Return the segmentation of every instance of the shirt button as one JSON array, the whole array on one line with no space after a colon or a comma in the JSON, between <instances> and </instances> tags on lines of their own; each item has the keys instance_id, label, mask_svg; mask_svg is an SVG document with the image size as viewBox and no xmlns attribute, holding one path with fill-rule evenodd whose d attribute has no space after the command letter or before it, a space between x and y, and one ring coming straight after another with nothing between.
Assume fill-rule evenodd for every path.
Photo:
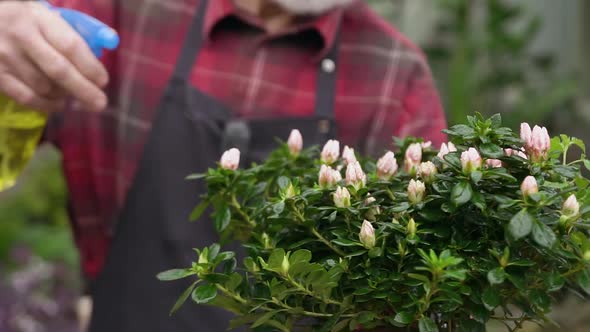
<instances>
[{"instance_id":1,"label":"shirt button","mask_svg":"<svg viewBox=\"0 0 590 332\"><path fill-rule=\"evenodd\" d=\"M323 60L321 66L322 64L322 70L327 73L331 73L334 72L336 66L334 61L331 59L327 58Z\"/></svg>"}]
</instances>

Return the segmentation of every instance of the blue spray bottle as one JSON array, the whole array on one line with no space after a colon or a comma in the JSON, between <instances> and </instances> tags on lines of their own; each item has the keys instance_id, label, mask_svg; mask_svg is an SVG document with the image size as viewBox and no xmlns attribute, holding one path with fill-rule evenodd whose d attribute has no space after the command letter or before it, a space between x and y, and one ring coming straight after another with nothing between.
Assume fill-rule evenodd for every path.
<instances>
[{"instance_id":1,"label":"blue spray bottle","mask_svg":"<svg viewBox=\"0 0 590 332\"><path fill-rule=\"evenodd\" d=\"M10 98L0 95L0 191L11 187L15 182L17 178L34 153L47 120L46 113L30 109L20 105ZM59 12L61 17L81 35L96 57L102 56L104 49L113 50L119 45L119 38L116 32L105 24L88 15L78 11L53 6L46 1L41 1L48 9Z\"/></svg>"}]
</instances>

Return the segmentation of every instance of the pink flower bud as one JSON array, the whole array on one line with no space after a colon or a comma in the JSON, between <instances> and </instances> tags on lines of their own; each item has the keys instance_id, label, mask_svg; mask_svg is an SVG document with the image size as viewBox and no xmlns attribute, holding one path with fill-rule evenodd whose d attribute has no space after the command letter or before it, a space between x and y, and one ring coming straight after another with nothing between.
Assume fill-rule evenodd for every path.
<instances>
[{"instance_id":1,"label":"pink flower bud","mask_svg":"<svg viewBox=\"0 0 590 332\"><path fill-rule=\"evenodd\" d=\"M358 161L347 165L346 174L346 181L347 185L352 185L357 190L365 185L366 181L366 175L363 171Z\"/></svg>"},{"instance_id":2,"label":"pink flower bud","mask_svg":"<svg viewBox=\"0 0 590 332\"><path fill-rule=\"evenodd\" d=\"M411 203L416 204L422 202L423 199L425 194L425 184L422 182L418 180L411 179L408 186L407 192L408 196L408 199Z\"/></svg>"},{"instance_id":3,"label":"pink flower bud","mask_svg":"<svg viewBox=\"0 0 590 332\"><path fill-rule=\"evenodd\" d=\"M340 146L339 141L335 140L329 140L325 145L321 153L321 158L322 162L329 165L333 163L338 160L340 152Z\"/></svg>"},{"instance_id":4,"label":"pink flower bud","mask_svg":"<svg viewBox=\"0 0 590 332\"><path fill-rule=\"evenodd\" d=\"M378 160L377 165L377 176L382 179L386 180L390 178L396 173L398 169L398 165L393 152L389 151L382 157Z\"/></svg>"},{"instance_id":5,"label":"pink flower bud","mask_svg":"<svg viewBox=\"0 0 590 332\"><path fill-rule=\"evenodd\" d=\"M520 130L520 137L524 144L525 149L529 150L532 146L532 133L530 125L527 123L521 123Z\"/></svg>"},{"instance_id":6,"label":"pink flower bud","mask_svg":"<svg viewBox=\"0 0 590 332\"><path fill-rule=\"evenodd\" d=\"M525 150L532 161L537 162L542 161L547 159L547 154L550 147L550 138L547 129L544 127L536 126L531 130L530 126L526 123L522 123L520 132L521 140L523 141Z\"/></svg>"},{"instance_id":7,"label":"pink flower bud","mask_svg":"<svg viewBox=\"0 0 590 332\"><path fill-rule=\"evenodd\" d=\"M461 162L463 171L467 173L477 170L481 168L483 162L481 156L475 148L470 148L461 154Z\"/></svg>"},{"instance_id":8,"label":"pink flower bud","mask_svg":"<svg viewBox=\"0 0 590 332\"><path fill-rule=\"evenodd\" d=\"M443 159L444 161L444 156L451 152L456 152L457 150L455 146L452 142L448 142L448 144L446 143L442 143L438 154L437 153L438 158Z\"/></svg>"},{"instance_id":9,"label":"pink flower bud","mask_svg":"<svg viewBox=\"0 0 590 332\"><path fill-rule=\"evenodd\" d=\"M508 148L504 150L506 151L505 152L506 156L511 156L513 155L518 156L524 159L528 159L528 158L524 152L519 150L516 150Z\"/></svg>"},{"instance_id":10,"label":"pink flower bud","mask_svg":"<svg viewBox=\"0 0 590 332\"><path fill-rule=\"evenodd\" d=\"M376 240L375 237L375 231L372 225L369 221L365 220L364 220L362 225L361 228L359 235L360 242L363 244L366 249L371 249L375 247Z\"/></svg>"},{"instance_id":11,"label":"pink flower bud","mask_svg":"<svg viewBox=\"0 0 590 332\"><path fill-rule=\"evenodd\" d=\"M420 143L412 143L407 149L405 155L404 165L404 169L408 174L412 174L416 172L416 169L421 162L422 158L422 147Z\"/></svg>"},{"instance_id":12,"label":"pink flower bud","mask_svg":"<svg viewBox=\"0 0 590 332\"><path fill-rule=\"evenodd\" d=\"M427 161L429 162L425 162L421 163L418 169L418 173L422 180L426 183L431 183L435 178L436 173L437 175L437 169L433 162Z\"/></svg>"},{"instance_id":13,"label":"pink flower bud","mask_svg":"<svg viewBox=\"0 0 590 332\"><path fill-rule=\"evenodd\" d=\"M303 139L301 134L299 130L295 129L294 128L291 132L287 142L287 144L291 153L293 156L297 156L301 151L303 147Z\"/></svg>"},{"instance_id":14,"label":"pink flower bud","mask_svg":"<svg viewBox=\"0 0 590 332\"><path fill-rule=\"evenodd\" d=\"M345 146L342 155L342 157L345 165L347 165L349 164L357 161L355 154L354 149L351 148L347 146Z\"/></svg>"},{"instance_id":15,"label":"pink flower bud","mask_svg":"<svg viewBox=\"0 0 590 332\"><path fill-rule=\"evenodd\" d=\"M344 187L337 187L336 191L333 195L333 199L335 206L339 208L343 208L350 207L351 205L351 197L349 191Z\"/></svg>"},{"instance_id":16,"label":"pink flower bud","mask_svg":"<svg viewBox=\"0 0 590 332\"><path fill-rule=\"evenodd\" d=\"M571 194L564 203L562 209L562 214L568 217L573 217L578 215L579 214L580 206L574 194Z\"/></svg>"},{"instance_id":17,"label":"pink flower bud","mask_svg":"<svg viewBox=\"0 0 590 332\"><path fill-rule=\"evenodd\" d=\"M548 153L550 146L550 138L548 134L547 129L544 127L535 126L532 131L532 145L529 154L532 154L532 161L541 161L547 159Z\"/></svg>"},{"instance_id":18,"label":"pink flower bud","mask_svg":"<svg viewBox=\"0 0 590 332\"><path fill-rule=\"evenodd\" d=\"M486 162L486 166L489 168L495 168L502 167L502 161L497 159L487 159Z\"/></svg>"},{"instance_id":19,"label":"pink flower bud","mask_svg":"<svg viewBox=\"0 0 590 332\"><path fill-rule=\"evenodd\" d=\"M372 221L376 220L376 216L380 214L381 212L380 208L378 205L374 205L376 199L368 194L367 197L364 202L366 206L371 206L371 208L367 211L366 216L367 219Z\"/></svg>"},{"instance_id":20,"label":"pink flower bud","mask_svg":"<svg viewBox=\"0 0 590 332\"><path fill-rule=\"evenodd\" d=\"M524 180L521 185L521 191L523 195L525 198L531 195L532 194L538 193L538 187L536 179L532 176L527 176Z\"/></svg>"},{"instance_id":21,"label":"pink flower bud","mask_svg":"<svg viewBox=\"0 0 590 332\"><path fill-rule=\"evenodd\" d=\"M341 173L336 170L332 169L331 167L326 165L322 165L320 169L319 176L319 181L318 179L319 185L323 188L328 188L334 186L338 181L342 180Z\"/></svg>"},{"instance_id":22,"label":"pink flower bud","mask_svg":"<svg viewBox=\"0 0 590 332\"><path fill-rule=\"evenodd\" d=\"M422 142L421 144L421 148L424 149L428 149L432 146L432 142L430 141L426 141L428 142Z\"/></svg>"},{"instance_id":23,"label":"pink flower bud","mask_svg":"<svg viewBox=\"0 0 590 332\"><path fill-rule=\"evenodd\" d=\"M237 148L232 148L232 149L225 151L222 155L220 162L221 167L224 169L231 170L235 170L238 168L240 160L240 152Z\"/></svg>"}]
</instances>

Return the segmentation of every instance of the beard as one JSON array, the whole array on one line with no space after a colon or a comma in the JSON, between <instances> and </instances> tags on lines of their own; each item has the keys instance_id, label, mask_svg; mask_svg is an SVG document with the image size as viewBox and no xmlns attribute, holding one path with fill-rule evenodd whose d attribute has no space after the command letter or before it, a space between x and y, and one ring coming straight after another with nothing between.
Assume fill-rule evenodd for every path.
<instances>
[{"instance_id":1,"label":"beard","mask_svg":"<svg viewBox=\"0 0 590 332\"><path fill-rule=\"evenodd\" d=\"M349 5L356 0L271 0L286 10L293 14L298 15L317 15L322 14L332 9L339 7L344 7Z\"/></svg>"}]
</instances>

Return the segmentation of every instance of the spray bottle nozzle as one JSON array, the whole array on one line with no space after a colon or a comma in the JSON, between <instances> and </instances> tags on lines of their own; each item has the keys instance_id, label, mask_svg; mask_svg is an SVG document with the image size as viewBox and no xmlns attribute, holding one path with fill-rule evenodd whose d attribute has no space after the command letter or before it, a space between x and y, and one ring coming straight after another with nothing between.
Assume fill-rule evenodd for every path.
<instances>
[{"instance_id":1,"label":"spray bottle nozzle","mask_svg":"<svg viewBox=\"0 0 590 332\"><path fill-rule=\"evenodd\" d=\"M119 37L115 30L114 30L102 22L88 15L78 11L70 9L57 7L53 6L46 1L40 1L49 9L59 12L62 18L80 34L92 51L97 57L101 56L104 49L112 50L118 47L119 43Z\"/></svg>"}]
</instances>

